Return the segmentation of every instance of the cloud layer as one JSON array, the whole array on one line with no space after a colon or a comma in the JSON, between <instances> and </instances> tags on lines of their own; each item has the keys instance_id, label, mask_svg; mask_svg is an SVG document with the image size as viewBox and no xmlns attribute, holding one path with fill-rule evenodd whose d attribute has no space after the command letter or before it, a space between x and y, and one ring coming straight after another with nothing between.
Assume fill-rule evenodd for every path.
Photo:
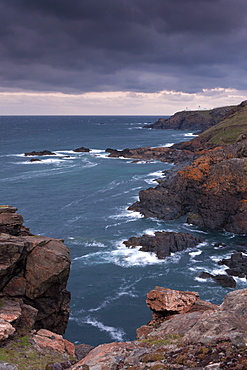
<instances>
[{"instance_id":1,"label":"cloud layer","mask_svg":"<svg viewBox=\"0 0 247 370\"><path fill-rule=\"evenodd\" d=\"M96 0L9 0L0 2L0 92L33 91L40 92L44 91L61 92L65 94L80 94L88 92L123 91L142 93L153 93L165 90L180 91L191 94L207 89L213 89L217 87L247 90L247 0Z\"/></svg>"}]
</instances>

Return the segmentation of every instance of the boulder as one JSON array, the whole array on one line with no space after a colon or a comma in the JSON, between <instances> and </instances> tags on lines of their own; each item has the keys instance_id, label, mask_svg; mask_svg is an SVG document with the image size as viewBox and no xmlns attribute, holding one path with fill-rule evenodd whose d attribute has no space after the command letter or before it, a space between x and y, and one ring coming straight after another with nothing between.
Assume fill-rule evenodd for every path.
<instances>
[{"instance_id":1,"label":"boulder","mask_svg":"<svg viewBox=\"0 0 247 370\"><path fill-rule=\"evenodd\" d=\"M36 344L43 348L48 348L54 351L56 351L62 353L66 353L71 356L75 357L75 348L74 344L63 338L62 336L52 332L44 329L40 329L32 338Z\"/></svg>"},{"instance_id":2,"label":"boulder","mask_svg":"<svg viewBox=\"0 0 247 370\"><path fill-rule=\"evenodd\" d=\"M171 253L182 251L188 248L193 248L200 243L204 241L204 239L200 237L196 237L190 234L186 233L167 232L163 231L157 231L154 236L150 235L144 235L140 237L132 237L127 241L122 242L129 248L133 248L139 246L141 246L140 250L142 251L155 253L159 259L163 259L171 255Z\"/></svg>"}]
</instances>

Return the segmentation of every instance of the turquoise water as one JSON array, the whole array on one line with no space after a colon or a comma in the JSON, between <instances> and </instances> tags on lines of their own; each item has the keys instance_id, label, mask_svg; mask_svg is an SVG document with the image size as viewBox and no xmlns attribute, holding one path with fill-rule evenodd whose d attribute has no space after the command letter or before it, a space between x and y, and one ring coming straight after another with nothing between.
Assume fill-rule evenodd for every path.
<instances>
[{"instance_id":1,"label":"turquoise water","mask_svg":"<svg viewBox=\"0 0 247 370\"><path fill-rule=\"evenodd\" d=\"M157 285L173 289L198 291L202 298L218 304L229 290L209 281L203 281L197 277L201 270L216 273L223 270L216 262L223 257L229 256L241 239L227 233L214 233L199 229L187 224L184 218L167 222L154 219L146 219L134 212L127 211L127 207L138 199L138 191L157 184L153 181L173 165L158 162L148 163L132 163L132 160L108 158L105 149L109 147L120 149L142 146L162 146L190 139L192 133L184 131L141 129L144 123L154 122L158 117L97 116L69 117L27 117L0 117L0 175L1 204L9 204L17 207L25 220L25 225L30 228L32 233L63 239L70 249L72 262L70 279L67 287L72 293L70 321L65 337L74 342L96 345L105 342L135 339L135 329L151 320L151 313L145 303L146 293ZM205 243L191 250L176 254L164 261L157 260L153 255L133 249L127 249L122 242L130 237L154 232L158 230L191 232L197 235L203 235L206 239ZM30 162L30 157L24 157L24 152L37 151L46 149L55 152L56 156L42 157L40 162ZM83 146L93 150L89 153L73 153L74 149ZM213 247L213 242L226 242L226 247L221 249ZM237 279L237 288L245 287L246 283L244 279Z\"/></svg>"}]
</instances>

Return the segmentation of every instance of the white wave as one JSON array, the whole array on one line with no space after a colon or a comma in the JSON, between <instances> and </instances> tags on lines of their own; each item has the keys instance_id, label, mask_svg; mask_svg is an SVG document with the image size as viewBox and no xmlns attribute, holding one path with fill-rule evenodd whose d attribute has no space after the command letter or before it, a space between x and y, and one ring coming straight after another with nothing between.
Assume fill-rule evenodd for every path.
<instances>
[{"instance_id":1,"label":"white wave","mask_svg":"<svg viewBox=\"0 0 247 370\"><path fill-rule=\"evenodd\" d=\"M199 136L194 134L194 133L187 133L183 135L186 137L192 137Z\"/></svg>"},{"instance_id":2,"label":"white wave","mask_svg":"<svg viewBox=\"0 0 247 370\"><path fill-rule=\"evenodd\" d=\"M202 252L202 250L196 250L198 251L190 252L189 254L192 258L201 254Z\"/></svg>"},{"instance_id":3,"label":"white wave","mask_svg":"<svg viewBox=\"0 0 247 370\"><path fill-rule=\"evenodd\" d=\"M164 177L164 173L161 169L160 171L152 172L148 174L148 176L157 177Z\"/></svg>"},{"instance_id":4,"label":"white wave","mask_svg":"<svg viewBox=\"0 0 247 370\"><path fill-rule=\"evenodd\" d=\"M101 322L97 320L97 319L90 316L86 316L88 317L77 319L75 319L78 324L87 324L97 328L101 331L106 332L107 332L111 339L118 341L123 341L125 336L125 334L124 330L120 328L116 328L111 326L105 325Z\"/></svg>"},{"instance_id":5,"label":"white wave","mask_svg":"<svg viewBox=\"0 0 247 370\"><path fill-rule=\"evenodd\" d=\"M163 146L165 147L170 147L175 144L173 143L168 143Z\"/></svg>"},{"instance_id":6,"label":"white wave","mask_svg":"<svg viewBox=\"0 0 247 370\"><path fill-rule=\"evenodd\" d=\"M157 258L157 257L154 253L144 252L139 250L140 246L138 247L132 248L130 249L124 246L120 246L117 250L111 252L111 256L112 260L116 265L124 267L139 266L158 264L162 263L163 261Z\"/></svg>"},{"instance_id":7,"label":"white wave","mask_svg":"<svg viewBox=\"0 0 247 370\"><path fill-rule=\"evenodd\" d=\"M146 229L144 232L144 234L151 235L151 236L155 236L155 231L157 230L151 229Z\"/></svg>"}]
</instances>

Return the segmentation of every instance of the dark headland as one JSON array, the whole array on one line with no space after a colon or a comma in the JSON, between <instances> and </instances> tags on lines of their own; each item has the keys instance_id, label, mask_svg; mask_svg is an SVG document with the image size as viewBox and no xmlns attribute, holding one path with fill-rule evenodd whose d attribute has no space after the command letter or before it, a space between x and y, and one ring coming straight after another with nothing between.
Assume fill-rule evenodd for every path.
<instances>
[{"instance_id":1,"label":"dark headland","mask_svg":"<svg viewBox=\"0 0 247 370\"><path fill-rule=\"evenodd\" d=\"M70 265L69 251L61 240L32 235L28 229L23 226L23 220L14 207L1 205L0 210L1 275L0 288L0 346L0 368L12 370L20 369L31 370L54 369L88 370L207 369L247 369L247 289L229 291L221 305L217 306L201 300L197 293L176 291L160 287L156 287L147 294L147 304L153 314L152 320L137 330L137 337L136 341L103 344L93 349L88 345L76 346L62 337L68 321L70 296L66 289ZM167 128L205 130L198 136L187 142L174 145L168 148L127 148L121 151L107 149L111 157L123 156L137 160L156 160L175 163L174 168L166 173L157 186L140 192L138 201L129 208L141 212L144 216L170 220L186 215L188 222L200 227L226 231L242 235L247 234L247 101L237 106L220 108L203 112L203 125L199 125L198 116L193 112L179 112L162 123L154 124L153 128ZM132 237L124 243L130 248L140 244L145 251L154 251L159 258L164 258L171 252L182 250L184 244L190 247L202 242L189 234L157 232L154 237ZM243 253L233 253L230 259L225 259L220 262L228 267L226 277L231 278L235 276L247 278L247 259ZM183 123L173 127L167 125L178 121L179 115ZM204 275L208 278L218 278Z\"/></svg>"}]
</instances>

